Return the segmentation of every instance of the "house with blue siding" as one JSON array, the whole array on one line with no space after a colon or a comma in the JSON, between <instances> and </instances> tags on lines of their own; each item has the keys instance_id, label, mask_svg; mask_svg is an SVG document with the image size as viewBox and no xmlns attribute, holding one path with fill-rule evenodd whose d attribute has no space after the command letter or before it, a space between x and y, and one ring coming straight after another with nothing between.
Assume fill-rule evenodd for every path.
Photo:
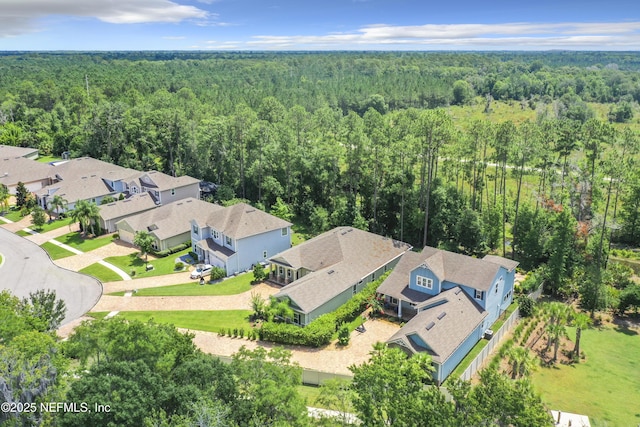
<instances>
[{"instance_id":1,"label":"house with blue siding","mask_svg":"<svg viewBox=\"0 0 640 427\"><path fill-rule=\"evenodd\" d=\"M443 382L457 365L512 302L516 262L502 257L488 255L480 259L425 246L421 253L411 252L405 253L394 270L378 289L378 293L384 297L384 306L398 317L409 321L387 341L389 345L399 347L409 354L425 352L431 355L436 371L433 378L439 383Z\"/></svg>"},{"instance_id":2,"label":"house with blue siding","mask_svg":"<svg viewBox=\"0 0 640 427\"><path fill-rule=\"evenodd\" d=\"M291 247L291 223L269 214L245 203L240 203L227 207L220 207L216 205L209 206L207 212L201 212L199 216L191 219L191 235L192 249L202 262L226 269L227 276L251 269L255 264L265 262L272 256Z\"/></svg>"}]
</instances>

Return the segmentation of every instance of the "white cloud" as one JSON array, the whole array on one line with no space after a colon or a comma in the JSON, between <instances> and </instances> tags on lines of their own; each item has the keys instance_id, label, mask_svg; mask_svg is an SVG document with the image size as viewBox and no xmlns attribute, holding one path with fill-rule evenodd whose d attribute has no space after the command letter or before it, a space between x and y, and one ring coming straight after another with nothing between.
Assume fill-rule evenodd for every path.
<instances>
[{"instance_id":1,"label":"white cloud","mask_svg":"<svg viewBox=\"0 0 640 427\"><path fill-rule=\"evenodd\" d=\"M509 49L513 50L530 49L574 49L637 50L640 45L640 21L627 22L597 23L531 23L475 24L454 24L442 25L430 24L418 26L396 26L380 24L363 27L353 32L334 33L322 35L288 36L263 35L254 37L247 44L247 48L276 49L422 49Z\"/></svg>"},{"instance_id":2,"label":"white cloud","mask_svg":"<svg viewBox=\"0 0 640 427\"><path fill-rule=\"evenodd\" d=\"M0 37L14 36L37 30L36 22L41 18L54 15L95 18L108 23L121 24L127 24L159 22L175 23L190 19L204 19L208 17L208 12L193 6L179 4L169 0L2 0L0 23Z\"/></svg>"}]
</instances>

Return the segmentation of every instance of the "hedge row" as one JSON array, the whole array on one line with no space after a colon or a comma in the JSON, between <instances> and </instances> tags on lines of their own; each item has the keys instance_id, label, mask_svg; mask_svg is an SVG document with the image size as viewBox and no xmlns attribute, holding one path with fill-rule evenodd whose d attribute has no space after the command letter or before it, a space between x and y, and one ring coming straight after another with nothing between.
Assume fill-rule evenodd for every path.
<instances>
[{"instance_id":1,"label":"hedge row","mask_svg":"<svg viewBox=\"0 0 640 427\"><path fill-rule=\"evenodd\" d=\"M171 254L179 252L184 250L190 247L191 246L191 242L190 241L170 248L166 250L159 251L155 251L153 252L155 256L161 257L165 257Z\"/></svg>"},{"instance_id":2,"label":"hedge row","mask_svg":"<svg viewBox=\"0 0 640 427\"><path fill-rule=\"evenodd\" d=\"M375 295L377 289L390 273L386 273L378 279L368 284L348 301L333 312L324 314L315 319L303 328L292 324L269 322L264 322L259 331L260 339L282 344L311 346L312 347L319 347L330 343L333 335L343 323L349 323L358 317L367 307L369 298Z\"/></svg>"}]
</instances>

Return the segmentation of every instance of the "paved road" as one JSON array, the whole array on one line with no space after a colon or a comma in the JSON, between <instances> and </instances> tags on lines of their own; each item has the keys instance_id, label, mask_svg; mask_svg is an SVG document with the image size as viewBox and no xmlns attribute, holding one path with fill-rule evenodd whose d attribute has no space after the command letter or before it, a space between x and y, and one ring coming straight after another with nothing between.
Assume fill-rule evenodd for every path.
<instances>
[{"instance_id":1,"label":"paved road","mask_svg":"<svg viewBox=\"0 0 640 427\"><path fill-rule=\"evenodd\" d=\"M58 297L65 301L67 308L67 312L63 324L80 317L91 309L98 301L102 293L102 284L95 278L58 267L50 259L44 250L34 243L0 227L0 252L5 260L0 270L0 291L7 289L20 298L27 297L29 293L41 289L50 289L55 291Z\"/></svg>"}]
</instances>

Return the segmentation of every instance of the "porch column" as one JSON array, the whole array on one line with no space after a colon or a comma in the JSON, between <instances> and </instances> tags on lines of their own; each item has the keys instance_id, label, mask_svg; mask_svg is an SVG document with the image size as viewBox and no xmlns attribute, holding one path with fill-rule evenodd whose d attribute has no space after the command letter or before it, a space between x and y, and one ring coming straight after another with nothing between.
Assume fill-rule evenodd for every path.
<instances>
[{"instance_id":1,"label":"porch column","mask_svg":"<svg viewBox=\"0 0 640 427\"><path fill-rule=\"evenodd\" d=\"M402 318L402 300L398 299L398 318Z\"/></svg>"}]
</instances>

